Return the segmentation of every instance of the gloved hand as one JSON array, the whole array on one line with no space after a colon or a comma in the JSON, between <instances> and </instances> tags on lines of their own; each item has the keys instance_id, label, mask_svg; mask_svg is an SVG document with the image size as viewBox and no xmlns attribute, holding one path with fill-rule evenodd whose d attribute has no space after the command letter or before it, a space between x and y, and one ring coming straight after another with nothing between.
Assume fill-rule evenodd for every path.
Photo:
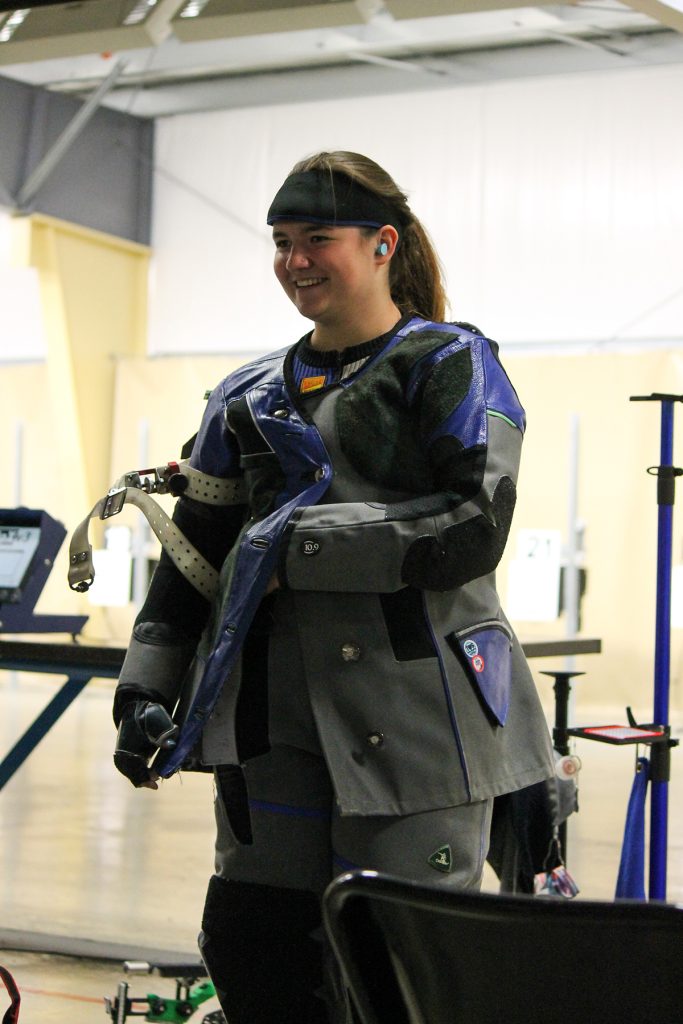
<instances>
[{"instance_id":1,"label":"gloved hand","mask_svg":"<svg viewBox=\"0 0 683 1024\"><path fill-rule=\"evenodd\" d=\"M179 730L166 709L160 703L147 700L133 700L126 704L123 710L118 730L114 759L115 767L137 787L154 783L154 778L149 767L149 761L158 749L169 749L174 747Z\"/></svg>"}]
</instances>

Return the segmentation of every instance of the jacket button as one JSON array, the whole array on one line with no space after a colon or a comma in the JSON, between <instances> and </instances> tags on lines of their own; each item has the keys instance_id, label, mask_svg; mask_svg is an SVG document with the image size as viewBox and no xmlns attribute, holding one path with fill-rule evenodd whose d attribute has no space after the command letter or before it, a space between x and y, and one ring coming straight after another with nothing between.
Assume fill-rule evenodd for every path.
<instances>
[{"instance_id":1,"label":"jacket button","mask_svg":"<svg viewBox=\"0 0 683 1024\"><path fill-rule=\"evenodd\" d=\"M368 745L374 748L381 747L384 743L384 735L380 732L371 732L366 738Z\"/></svg>"},{"instance_id":2,"label":"jacket button","mask_svg":"<svg viewBox=\"0 0 683 1024\"><path fill-rule=\"evenodd\" d=\"M325 472L323 468L320 467L315 470L314 477L315 481L319 481L324 478Z\"/></svg>"},{"instance_id":3,"label":"jacket button","mask_svg":"<svg viewBox=\"0 0 683 1024\"><path fill-rule=\"evenodd\" d=\"M279 408L273 411L273 415L274 417L282 419L288 418L290 414L288 409L284 408Z\"/></svg>"},{"instance_id":4,"label":"jacket button","mask_svg":"<svg viewBox=\"0 0 683 1024\"><path fill-rule=\"evenodd\" d=\"M342 659L347 662L356 661L360 658L361 650L358 645L350 643L345 643L341 648Z\"/></svg>"}]
</instances>

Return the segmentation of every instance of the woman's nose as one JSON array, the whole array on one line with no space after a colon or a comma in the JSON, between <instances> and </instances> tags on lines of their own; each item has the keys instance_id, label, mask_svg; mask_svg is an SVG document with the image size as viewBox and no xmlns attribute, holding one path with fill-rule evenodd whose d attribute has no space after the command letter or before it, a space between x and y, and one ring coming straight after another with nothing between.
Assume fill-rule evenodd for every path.
<instances>
[{"instance_id":1,"label":"woman's nose","mask_svg":"<svg viewBox=\"0 0 683 1024\"><path fill-rule=\"evenodd\" d=\"M309 266L311 261L307 254L302 250L293 246L292 247L289 253L286 265L288 269L299 269Z\"/></svg>"}]
</instances>

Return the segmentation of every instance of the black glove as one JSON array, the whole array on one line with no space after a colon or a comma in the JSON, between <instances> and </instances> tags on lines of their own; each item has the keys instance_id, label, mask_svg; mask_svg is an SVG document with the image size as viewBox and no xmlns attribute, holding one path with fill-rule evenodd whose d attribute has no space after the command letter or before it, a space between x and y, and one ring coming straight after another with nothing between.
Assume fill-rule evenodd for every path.
<instances>
[{"instance_id":1,"label":"black glove","mask_svg":"<svg viewBox=\"0 0 683 1024\"><path fill-rule=\"evenodd\" d=\"M166 709L160 703L147 700L134 700L124 706L118 730L114 761L116 768L132 782L136 788L150 781L149 761L158 749L169 749L174 747L179 730Z\"/></svg>"}]
</instances>

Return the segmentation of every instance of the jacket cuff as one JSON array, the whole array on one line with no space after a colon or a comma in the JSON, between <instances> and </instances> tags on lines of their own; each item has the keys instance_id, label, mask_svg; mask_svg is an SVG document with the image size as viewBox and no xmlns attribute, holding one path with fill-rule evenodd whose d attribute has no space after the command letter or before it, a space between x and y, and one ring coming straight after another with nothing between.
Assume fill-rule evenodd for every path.
<instances>
[{"instance_id":1,"label":"jacket cuff","mask_svg":"<svg viewBox=\"0 0 683 1024\"><path fill-rule=\"evenodd\" d=\"M118 686L115 692L112 714L115 726L118 728L125 708L129 703L140 701L148 701L158 703L165 707L171 715L173 708L168 706L162 694L154 690L149 688L124 685L125 686Z\"/></svg>"},{"instance_id":2,"label":"jacket cuff","mask_svg":"<svg viewBox=\"0 0 683 1024\"><path fill-rule=\"evenodd\" d=\"M151 642L140 639L140 633L144 631L144 627L137 626L131 639L120 674L117 690L154 691L156 698L170 710L176 703L185 674L194 654L194 645Z\"/></svg>"}]
</instances>

